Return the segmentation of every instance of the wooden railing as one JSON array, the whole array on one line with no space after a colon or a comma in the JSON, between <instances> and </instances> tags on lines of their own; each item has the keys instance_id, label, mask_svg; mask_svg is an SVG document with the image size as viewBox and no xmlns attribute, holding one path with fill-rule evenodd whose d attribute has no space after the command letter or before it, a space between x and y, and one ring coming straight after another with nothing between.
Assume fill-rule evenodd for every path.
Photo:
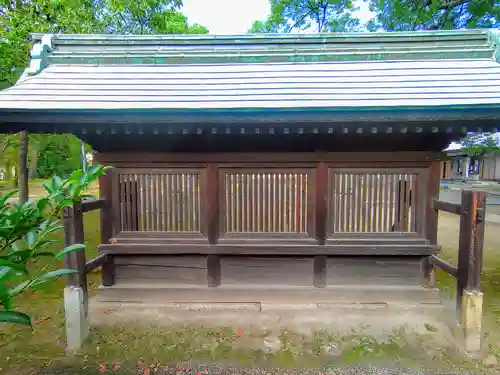
<instances>
[{"instance_id":1,"label":"wooden railing","mask_svg":"<svg viewBox=\"0 0 500 375\"><path fill-rule=\"evenodd\" d=\"M83 217L84 213L96 210L106 209L107 205L105 199L97 199L93 200L86 200L74 202L72 207L65 207L63 210L63 218L65 237L65 245L80 244L84 244L84 224ZM93 270L106 264L112 262L112 258L106 254L102 254L88 261L86 258L85 250L76 250L65 255L65 268L74 269L77 273L68 275L67 280L67 286L81 287L84 294L83 302L86 315L88 313L87 280L87 274ZM108 272L103 269L103 284L106 284L106 280ZM114 282L110 279L108 283Z\"/></svg>"},{"instance_id":2,"label":"wooden railing","mask_svg":"<svg viewBox=\"0 0 500 375\"><path fill-rule=\"evenodd\" d=\"M460 321L464 309L463 302L463 296L466 291L472 293L480 291L480 285L482 268L483 252L483 243L485 227L485 216L486 192L468 191L462 191L462 204L456 204L435 200L433 203L433 209L459 215L460 215L458 262L456 266L451 264L435 255L431 257L431 264L443 270L452 276L456 278L456 298L457 320Z\"/></svg>"}]
</instances>

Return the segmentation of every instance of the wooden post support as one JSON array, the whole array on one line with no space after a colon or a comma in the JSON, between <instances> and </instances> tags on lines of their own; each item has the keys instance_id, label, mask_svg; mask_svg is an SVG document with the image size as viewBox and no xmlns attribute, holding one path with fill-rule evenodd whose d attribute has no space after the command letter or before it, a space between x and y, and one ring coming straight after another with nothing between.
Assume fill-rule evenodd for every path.
<instances>
[{"instance_id":1,"label":"wooden post support","mask_svg":"<svg viewBox=\"0 0 500 375\"><path fill-rule=\"evenodd\" d=\"M438 223L439 212L433 208L433 201L439 199L440 183L440 161L435 161L430 164L427 185L426 209L425 216L426 220L425 229L425 234L431 245L437 245ZM431 261L431 257L425 257L422 262L422 267L424 282L424 286L431 288L435 288L435 268Z\"/></svg>"},{"instance_id":2,"label":"wooden post support","mask_svg":"<svg viewBox=\"0 0 500 375\"><path fill-rule=\"evenodd\" d=\"M74 202L73 207L65 207L63 210L63 218L65 234L65 246L69 246L75 244L84 244L83 214L81 202ZM78 274L68 275L67 285L82 288L84 296L85 314L87 314L88 308L87 304L88 300L87 295L87 276L85 268L86 262L85 250L76 250L65 255L65 267L76 270Z\"/></svg>"},{"instance_id":3,"label":"wooden post support","mask_svg":"<svg viewBox=\"0 0 500 375\"><path fill-rule=\"evenodd\" d=\"M314 286L318 288L325 288L327 283L326 277L327 275L327 257L325 256L315 256L314 259L313 267L314 275Z\"/></svg>"},{"instance_id":4,"label":"wooden post support","mask_svg":"<svg viewBox=\"0 0 500 375\"><path fill-rule=\"evenodd\" d=\"M67 282L67 286L64 290L64 299L67 345L68 350L73 351L80 348L89 333L88 314L88 301L87 280L85 250L76 250L65 255L65 267L77 270L77 274L68 275ZM65 236L65 245L80 244L84 243L83 212L81 202L74 202L73 207L65 207L63 210L63 217Z\"/></svg>"},{"instance_id":5,"label":"wooden post support","mask_svg":"<svg viewBox=\"0 0 500 375\"><path fill-rule=\"evenodd\" d=\"M112 190L112 171L110 171L105 175L100 177L99 184L99 198L105 201L104 207L101 209L100 216L101 244L108 244L113 235L113 231ZM107 255L101 269L101 280L103 286L112 286L115 282L115 272L114 259L112 255Z\"/></svg>"},{"instance_id":6,"label":"wooden post support","mask_svg":"<svg viewBox=\"0 0 500 375\"><path fill-rule=\"evenodd\" d=\"M462 332L465 350L470 352L480 350L482 310L482 302L483 298L480 288L483 254L483 245L485 226L485 219L486 193L473 191L462 191L462 213L460 225L459 251L457 271L457 284L456 297L457 319L458 326Z\"/></svg>"},{"instance_id":7,"label":"wooden post support","mask_svg":"<svg viewBox=\"0 0 500 375\"><path fill-rule=\"evenodd\" d=\"M207 238L210 244L216 244L219 236L219 193L218 188L219 176L218 169L215 163L211 163L206 167L205 182L205 189L207 202L205 222ZM218 287L221 283L221 261L219 255L207 255L207 285L210 287Z\"/></svg>"},{"instance_id":8,"label":"wooden post support","mask_svg":"<svg viewBox=\"0 0 500 375\"><path fill-rule=\"evenodd\" d=\"M315 192L315 197L316 199L315 204L315 208L316 216L315 220L316 238L320 244L324 244L326 239L327 233L327 204L328 167L324 162L320 162L316 169Z\"/></svg>"}]
</instances>

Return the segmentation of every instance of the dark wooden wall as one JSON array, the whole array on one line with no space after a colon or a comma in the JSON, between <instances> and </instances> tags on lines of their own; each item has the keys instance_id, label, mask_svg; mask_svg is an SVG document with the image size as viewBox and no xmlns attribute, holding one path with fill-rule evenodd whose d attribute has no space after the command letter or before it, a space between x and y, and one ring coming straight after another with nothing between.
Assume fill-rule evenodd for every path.
<instances>
[{"instance_id":1,"label":"dark wooden wall","mask_svg":"<svg viewBox=\"0 0 500 375\"><path fill-rule=\"evenodd\" d=\"M422 275L421 262L433 253L437 232L437 216L431 205L439 192L440 154L428 152L370 153L179 153L98 153L98 162L115 167L107 178L111 187L112 229L111 244L102 246L103 251L116 255L116 280L135 278L186 284L220 284L222 278L229 284L250 284L261 283L324 286L341 280L362 283L414 283ZM166 267L176 272L162 272Z\"/></svg>"}]
</instances>

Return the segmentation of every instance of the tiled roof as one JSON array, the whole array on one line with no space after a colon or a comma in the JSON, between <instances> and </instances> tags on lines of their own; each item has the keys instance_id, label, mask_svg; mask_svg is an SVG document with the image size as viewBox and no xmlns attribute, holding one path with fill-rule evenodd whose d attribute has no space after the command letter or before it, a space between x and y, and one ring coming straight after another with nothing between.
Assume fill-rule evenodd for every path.
<instances>
[{"instance_id":1,"label":"tiled roof","mask_svg":"<svg viewBox=\"0 0 500 375\"><path fill-rule=\"evenodd\" d=\"M33 36L39 42L33 49L31 66L16 85L0 93L0 108L23 109L228 109L331 108L385 107L390 108L419 106L432 107L449 106L500 105L499 31L472 30L436 32L334 34L293 36L289 35L201 36L132 36L76 35Z\"/></svg>"}]
</instances>

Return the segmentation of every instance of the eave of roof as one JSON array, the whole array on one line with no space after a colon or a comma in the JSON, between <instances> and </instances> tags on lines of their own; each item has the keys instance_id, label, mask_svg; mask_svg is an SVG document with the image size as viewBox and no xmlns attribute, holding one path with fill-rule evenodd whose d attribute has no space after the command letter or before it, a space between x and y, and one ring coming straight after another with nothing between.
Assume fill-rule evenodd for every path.
<instances>
[{"instance_id":1,"label":"eave of roof","mask_svg":"<svg viewBox=\"0 0 500 375\"><path fill-rule=\"evenodd\" d=\"M214 119L229 118L243 122L252 117L255 122L268 121L270 112L274 113L272 121L279 121L279 116L331 121L349 118L347 122L364 121L370 116L373 121L413 121L417 118L429 120L428 110L433 111L432 121L467 120L477 118L477 128L487 122L489 127L496 127L500 105L500 32L496 30L460 30L432 32L280 35L200 36L172 35L33 35L34 44L30 66L16 85L0 94L0 122L12 122L21 111L30 117L56 111L60 113L86 113L100 119L106 111L118 113L118 117L134 111L169 113L172 123L180 111L194 114L189 118L199 122L199 116ZM280 110L278 118L273 110Z\"/></svg>"}]
</instances>

